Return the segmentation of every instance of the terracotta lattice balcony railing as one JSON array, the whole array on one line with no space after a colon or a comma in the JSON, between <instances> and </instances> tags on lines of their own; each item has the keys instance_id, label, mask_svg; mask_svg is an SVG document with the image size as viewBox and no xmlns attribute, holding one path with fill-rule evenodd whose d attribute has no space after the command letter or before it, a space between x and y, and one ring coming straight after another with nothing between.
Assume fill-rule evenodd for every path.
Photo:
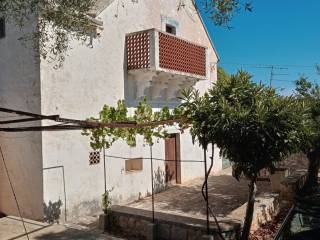
<instances>
[{"instance_id":1,"label":"terracotta lattice balcony railing","mask_svg":"<svg viewBox=\"0 0 320 240\"><path fill-rule=\"evenodd\" d=\"M166 100L176 98L179 89L192 87L196 81L207 79L208 72L207 55L207 48L164 32L154 29L133 33L126 35L126 45L127 67L129 74L133 75L137 83L137 99L147 95L146 90L149 87L149 95L152 99L156 99L162 97L163 90L166 90Z\"/></svg>"}]
</instances>

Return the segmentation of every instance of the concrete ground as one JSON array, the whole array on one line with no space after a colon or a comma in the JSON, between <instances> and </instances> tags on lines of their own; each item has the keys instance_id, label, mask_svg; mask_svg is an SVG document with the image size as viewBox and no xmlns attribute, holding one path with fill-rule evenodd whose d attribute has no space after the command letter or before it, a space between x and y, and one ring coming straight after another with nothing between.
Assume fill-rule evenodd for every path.
<instances>
[{"instance_id":1,"label":"concrete ground","mask_svg":"<svg viewBox=\"0 0 320 240\"><path fill-rule=\"evenodd\" d=\"M246 203L248 194L248 180L243 179L239 182L232 177L231 168L229 168L214 175L209 176L208 183L208 188L210 205L213 211L219 219L225 219L227 218L240 220L244 219L243 211L237 210ZM201 193L201 189L203 182L203 178L198 178L180 185L177 185L155 195L155 211L165 213L202 219L206 219L206 207ZM151 210L151 197L149 197L125 206L146 210ZM258 195L267 192L271 192L271 186L270 182L258 182Z\"/></svg>"},{"instance_id":2,"label":"concrete ground","mask_svg":"<svg viewBox=\"0 0 320 240\"><path fill-rule=\"evenodd\" d=\"M43 223L37 222L30 220L25 220L26 226L29 233L29 239L32 240L97 240L124 240L124 239L111 236L107 234L102 234L101 231L96 228L95 218L93 222L92 220L87 226L83 225L68 225L70 226L56 224L50 225ZM0 219L0 240L27 240L21 220L19 218L15 217L8 216Z\"/></svg>"},{"instance_id":3,"label":"concrete ground","mask_svg":"<svg viewBox=\"0 0 320 240\"><path fill-rule=\"evenodd\" d=\"M243 179L239 182L234 179L231 175L231 168L209 177L208 183L210 204L213 211L220 220L230 219L235 220L243 220L248 191L248 181ZM196 219L206 219L206 210L203 198L202 199L201 188L203 182L203 178L198 178L180 185L173 186L165 191L155 195L155 209L157 218L157 212L188 217ZM82 221L80 218L78 224L62 225L55 224L50 225L29 220L26 220L26 226L29 233L29 240L94 240L98 239L115 240L120 240L122 239L101 233L97 228L97 219L88 217ZM22 223L19 218L9 216L4 218L0 218L0 240L27 240L24 231ZM150 211L151 209L151 197L127 205L128 207ZM258 182L258 194L262 195L266 192L270 192L270 182ZM263 203L263 205L270 205L267 203Z\"/></svg>"}]
</instances>

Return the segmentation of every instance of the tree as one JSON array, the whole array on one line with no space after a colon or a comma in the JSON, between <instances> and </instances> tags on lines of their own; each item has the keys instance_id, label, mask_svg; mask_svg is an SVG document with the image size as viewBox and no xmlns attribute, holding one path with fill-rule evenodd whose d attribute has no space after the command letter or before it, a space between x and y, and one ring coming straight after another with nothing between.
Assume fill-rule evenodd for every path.
<instances>
[{"instance_id":1,"label":"tree","mask_svg":"<svg viewBox=\"0 0 320 240\"><path fill-rule=\"evenodd\" d=\"M95 4L96 0L54 0L50 1L28 0L21 0L17 1L7 0L0 0L0 17L17 26L24 35L19 39L27 45L31 45L38 55L40 55L43 59L52 58L49 60L57 60L58 63L62 63L64 60L66 52L70 47L69 45L70 41L75 39L84 42L88 39L92 26L92 21L88 14ZM36 25L32 32L24 33L24 26L29 24L33 21L36 21Z\"/></svg>"},{"instance_id":2,"label":"tree","mask_svg":"<svg viewBox=\"0 0 320 240\"><path fill-rule=\"evenodd\" d=\"M90 16L90 12L101 0L53 0L49 1L29 0L21 0L17 1L9 0L0 0L0 18L4 18L18 27L23 32L24 26L30 23L32 19L36 20L36 25L32 32L28 33L23 33L23 37L19 39L28 46L31 45L38 55L45 59L56 62L57 66L61 66L65 58L66 53L70 47L70 43L73 39L85 44L91 36L93 31L94 19ZM238 0L200 0L210 18L218 25L225 25L232 19L233 13L238 11L242 7L248 10L252 10L249 3L242 3Z\"/></svg>"},{"instance_id":3,"label":"tree","mask_svg":"<svg viewBox=\"0 0 320 240\"><path fill-rule=\"evenodd\" d=\"M217 77L219 81L228 81L229 78L230 80L230 76L222 67L218 67L217 72Z\"/></svg>"},{"instance_id":4,"label":"tree","mask_svg":"<svg viewBox=\"0 0 320 240\"><path fill-rule=\"evenodd\" d=\"M256 191L256 181L260 171L263 169L269 169L272 173L275 169L277 163L292 153L297 152L301 143L299 133L303 125L302 116L296 113L296 103L292 97L282 97L276 94L275 90L270 88L253 83L249 74L240 70L238 73L229 77L219 77L217 82L204 96L200 96L197 91L190 91L185 93L183 98L184 102L181 107L184 109L183 112L192 124L191 131L193 138L206 148L208 143L216 144L220 149L220 154L231 161L233 169L233 175L238 181L242 175L246 177L250 180L249 189L249 193L245 220L241 239L246 240L249 236L252 220Z\"/></svg>"},{"instance_id":5,"label":"tree","mask_svg":"<svg viewBox=\"0 0 320 240\"><path fill-rule=\"evenodd\" d=\"M302 111L305 117L308 124L303 134L304 141L302 141L301 149L307 156L309 163L308 169L308 173L306 181L299 193L303 195L308 194L312 194L318 190L318 176L320 164L320 90L319 86L308 81L306 77L302 76L299 80L296 81L296 99L298 103L302 106Z\"/></svg>"},{"instance_id":6,"label":"tree","mask_svg":"<svg viewBox=\"0 0 320 240\"><path fill-rule=\"evenodd\" d=\"M229 28L231 28L229 24L232 20L235 14L239 12L241 10L243 10L251 12L252 10L252 5L250 2L238 0L198 0L201 2L204 9L208 17L218 26L225 26Z\"/></svg>"}]
</instances>

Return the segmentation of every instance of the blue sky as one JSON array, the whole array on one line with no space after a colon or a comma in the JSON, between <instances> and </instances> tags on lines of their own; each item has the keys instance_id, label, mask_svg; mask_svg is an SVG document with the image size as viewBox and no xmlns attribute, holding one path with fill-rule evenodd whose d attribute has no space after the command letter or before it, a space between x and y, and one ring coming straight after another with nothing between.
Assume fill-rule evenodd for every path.
<instances>
[{"instance_id":1,"label":"blue sky","mask_svg":"<svg viewBox=\"0 0 320 240\"><path fill-rule=\"evenodd\" d=\"M253 12L241 12L237 15L230 24L233 28L229 30L226 28L215 26L210 19L204 16L204 20L213 39L221 60L220 65L232 74L238 69L242 69L246 70L252 74L255 81L269 84L271 68L264 68L273 65L277 65L276 67L286 69L274 69L274 80L272 85L284 94L290 93L294 86L294 82L301 74L305 74L312 81L320 83L320 75L316 74L314 65L320 62L320 0L251 0L253 7Z\"/></svg>"}]
</instances>

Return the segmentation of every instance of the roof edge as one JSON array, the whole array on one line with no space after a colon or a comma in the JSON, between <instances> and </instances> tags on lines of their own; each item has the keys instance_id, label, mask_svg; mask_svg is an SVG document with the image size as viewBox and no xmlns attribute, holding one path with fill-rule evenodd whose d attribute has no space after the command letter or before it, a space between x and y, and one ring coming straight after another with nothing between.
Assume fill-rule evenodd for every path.
<instances>
[{"instance_id":1,"label":"roof edge","mask_svg":"<svg viewBox=\"0 0 320 240\"><path fill-rule=\"evenodd\" d=\"M96 2L94 7L90 10L88 14L93 17L96 17L103 11L108 7L115 1L113 0L97 0L97 2Z\"/></svg>"},{"instance_id":2,"label":"roof edge","mask_svg":"<svg viewBox=\"0 0 320 240\"><path fill-rule=\"evenodd\" d=\"M192 3L196 10L202 24L206 33L207 37L208 37L212 47L217 57L218 62L220 61L220 57L217 51L211 36L210 35L208 30L204 22L203 18L195 1L196 0L191 0Z\"/></svg>"}]
</instances>

